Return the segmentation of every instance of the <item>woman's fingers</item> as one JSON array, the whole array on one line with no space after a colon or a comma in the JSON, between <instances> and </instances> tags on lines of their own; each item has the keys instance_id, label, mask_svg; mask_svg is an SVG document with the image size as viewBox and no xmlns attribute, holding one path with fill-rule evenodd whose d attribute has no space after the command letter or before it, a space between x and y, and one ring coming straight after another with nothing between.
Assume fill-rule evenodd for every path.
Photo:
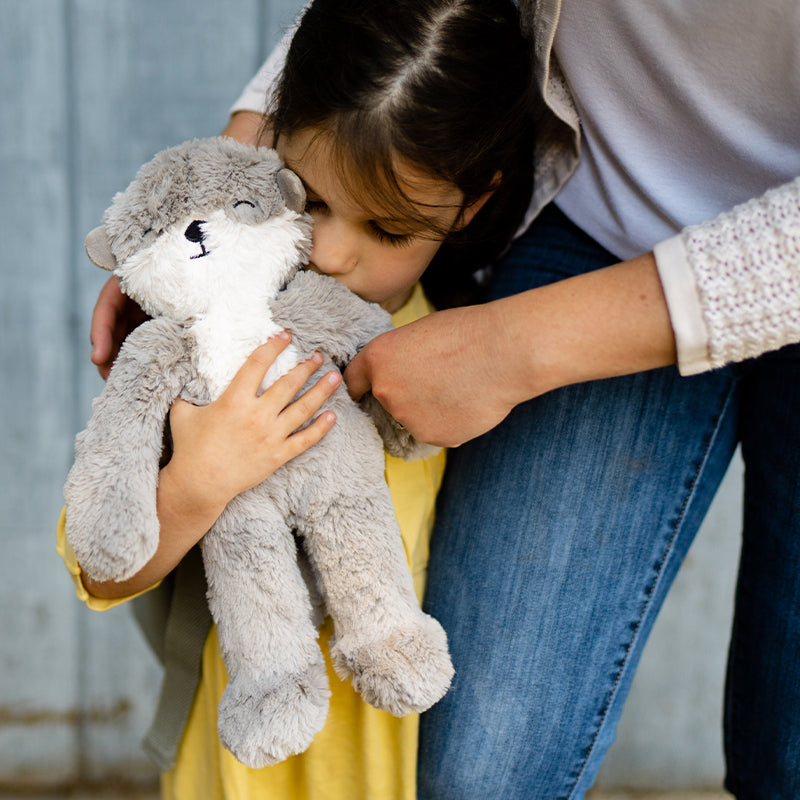
<instances>
[{"instance_id":1,"label":"woman's fingers","mask_svg":"<svg viewBox=\"0 0 800 800\"><path fill-rule=\"evenodd\" d=\"M132 300L121 292L116 277L112 276L101 289L93 312L90 331L90 339L92 346L91 357L103 379L107 378L113 364L125 339L134 329L148 318L144 311Z\"/></svg>"},{"instance_id":2,"label":"woman's fingers","mask_svg":"<svg viewBox=\"0 0 800 800\"><path fill-rule=\"evenodd\" d=\"M102 287L94 308L90 327L91 361L96 365L101 376L106 379L120 348L121 343L128 331L121 331L120 326L124 327L125 309L127 304L131 302L121 291L116 279L113 275Z\"/></svg>"},{"instance_id":3,"label":"woman's fingers","mask_svg":"<svg viewBox=\"0 0 800 800\"><path fill-rule=\"evenodd\" d=\"M96 365L101 366L111 358L113 345L112 337L118 316L120 315L126 299L120 289L116 278L112 276L106 281L99 294L93 312L90 333L90 339L92 346L91 358Z\"/></svg>"}]
</instances>

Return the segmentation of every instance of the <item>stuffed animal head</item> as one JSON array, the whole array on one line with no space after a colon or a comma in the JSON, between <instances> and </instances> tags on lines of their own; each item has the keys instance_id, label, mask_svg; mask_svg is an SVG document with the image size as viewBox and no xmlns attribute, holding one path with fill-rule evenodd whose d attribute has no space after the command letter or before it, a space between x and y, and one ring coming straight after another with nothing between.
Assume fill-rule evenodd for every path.
<instances>
[{"instance_id":1,"label":"stuffed animal head","mask_svg":"<svg viewBox=\"0 0 800 800\"><path fill-rule=\"evenodd\" d=\"M103 225L90 233L86 240L87 254L96 265L116 273L122 290L140 304L148 314L183 321L204 316L214 303L226 303L245 296L254 299L269 297L284 286L309 257L311 220L304 212L305 192L299 177L283 166L275 150L244 145L224 137L190 141L162 152L142 167L126 190L116 195L103 218Z\"/></svg>"}]
</instances>

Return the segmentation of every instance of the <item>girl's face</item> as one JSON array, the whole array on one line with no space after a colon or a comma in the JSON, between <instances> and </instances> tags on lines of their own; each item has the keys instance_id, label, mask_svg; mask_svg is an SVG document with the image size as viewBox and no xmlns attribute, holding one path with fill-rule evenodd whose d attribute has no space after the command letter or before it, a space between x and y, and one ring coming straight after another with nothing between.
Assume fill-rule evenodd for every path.
<instances>
[{"instance_id":1,"label":"girl's face","mask_svg":"<svg viewBox=\"0 0 800 800\"><path fill-rule=\"evenodd\" d=\"M431 228L421 228L419 221L399 218L386 208L366 207L346 190L338 176L333 147L328 138L315 129L303 129L291 135L284 135L279 138L277 149L285 164L301 178L307 191L307 210L314 219L313 244L309 268L323 274L331 275L365 300L378 303L391 313L406 303L414 286L440 247L442 239L431 231L450 230L459 220L463 195L456 186L429 176L408 164L399 161L394 172L404 192L431 222Z\"/></svg>"}]
</instances>

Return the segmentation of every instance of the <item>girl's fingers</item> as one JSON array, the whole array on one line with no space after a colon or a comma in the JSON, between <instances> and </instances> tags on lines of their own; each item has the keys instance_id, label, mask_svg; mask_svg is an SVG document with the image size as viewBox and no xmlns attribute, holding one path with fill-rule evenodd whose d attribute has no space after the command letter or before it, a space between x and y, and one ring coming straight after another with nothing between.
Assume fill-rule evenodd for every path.
<instances>
[{"instance_id":1,"label":"girl's fingers","mask_svg":"<svg viewBox=\"0 0 800 800\"><path fill-rule=\"evenodd\" d=\"M277 407L279 411L284 409L303 387L316 370L321 366L323 359L319 353L314 353L310 358L298 364L267 388L262 397L263 403L268 403Z\"/></svg>"},{"instance_id":2,"label":"girl's fingers","mask_svg":"<svg viewBox=\"0 0 800 800\"><path fill-rule=\"evenodd\" d=\"M226 391L235 394L241 391L254 396L268 370L282 350L289 344L291 337L287 332L283 331L270 339L264 344L256 348L247 358L235 375Z\"/></svg>"},{"instance_id":3,"label":"girl's fingers","mask_svg":"<svg viewBox=\"0 0 800 800\"><path fill-rule=\"evenodd\" d=\"M334 423L336 418L333 412L327 411L318 417L307 427L295 432L287 439L286 446L287 461L303 452L322 439L325 434L330 430Z\"/></svg>"},{"instance_id":4,"label":"girl's fingers","mask_svg":"<svg viewBox=\"0 0 800 800\"><path fill-rule=\"evenodd\" d=\"M323 376L309 389L283 410L280 415L281 419L286 425L288 430L293 431L303 425L316 414L341 383L341 375L335 371L331 371Z\"/></svg>"}]
</instances>

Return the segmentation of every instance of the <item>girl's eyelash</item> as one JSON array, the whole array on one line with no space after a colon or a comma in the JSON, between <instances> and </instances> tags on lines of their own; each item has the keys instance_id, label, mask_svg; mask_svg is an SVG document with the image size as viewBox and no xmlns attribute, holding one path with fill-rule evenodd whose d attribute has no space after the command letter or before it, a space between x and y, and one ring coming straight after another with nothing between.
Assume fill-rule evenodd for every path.
<instances>
[{"instance_id":1,"label":"girl's eyelash","mask_svg":"<svg viewBox=\"0 0 800 800\"><path fill-rule=\"evenodd\" d=\"M381 242L385 242L400 247L410 245L414 238L414 234L394 234L385 231L374 222L370 222L369 227L374 236Z\"/></svg>"},{"instance_id":2,"label":"girl's eyelash","mask_svg":"<svg viewBox=\"0 0 800 800\"><path fill-rule=\"evenodd\" d=\"M414 238L414 234L398 234L390 233L382 229L378 224L370 220L367 224L371 233L378 241L388 243L392 245L400 247L410 245ZM327 204L323 201L319 200L307 200L305 208L306 212L326 213L328 210Z\"/></svg>"}]
</instances>

